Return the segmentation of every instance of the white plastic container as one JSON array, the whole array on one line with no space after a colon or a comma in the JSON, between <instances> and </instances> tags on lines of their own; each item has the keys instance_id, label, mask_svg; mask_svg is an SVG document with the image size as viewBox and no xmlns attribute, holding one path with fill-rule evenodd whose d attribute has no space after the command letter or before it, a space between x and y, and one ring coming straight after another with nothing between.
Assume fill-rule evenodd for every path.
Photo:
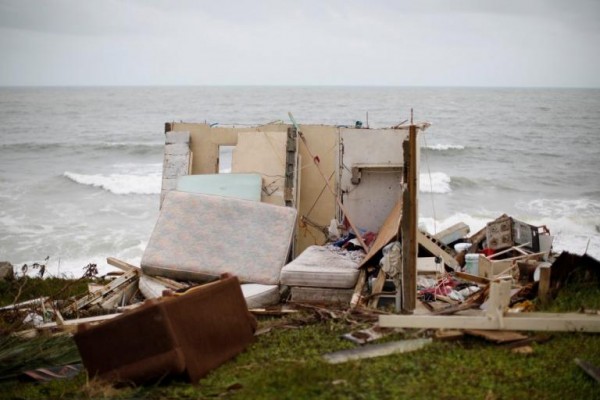
<instances>
[{"instance_id":1,"label":"white plastic container","mask_svg":"<svg viewBox=\"0 0 600 400\"><path fill-rule=\"evenodd\" d=\"M478 275L478 266L479 254L466 254L465 259L466 263L465 264L465 272L472 275Z\"/></svg>"}]
</instances>

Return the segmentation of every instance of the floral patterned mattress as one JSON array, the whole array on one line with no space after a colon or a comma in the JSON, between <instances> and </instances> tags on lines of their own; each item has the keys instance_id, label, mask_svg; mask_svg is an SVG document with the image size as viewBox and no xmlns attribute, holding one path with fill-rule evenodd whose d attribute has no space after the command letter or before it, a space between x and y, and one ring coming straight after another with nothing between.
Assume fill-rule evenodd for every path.
<instances>
[{"instance_id":1,"label":"floral patterned mattress","mask_svg":"<svg viewBox=\"0 0 600 400\"><path fill-rule=\"evenodd\" d=\"M223 273L232 273L243 282L257 283L269 285L278 284L281 270L285 263L290 247L296 220L296 209L234 198L183 192L171 191L166 196L157 222L141 261L141 266L144 273L182 280L203 281L219 276Z\"/></svg>"}]
</instances>

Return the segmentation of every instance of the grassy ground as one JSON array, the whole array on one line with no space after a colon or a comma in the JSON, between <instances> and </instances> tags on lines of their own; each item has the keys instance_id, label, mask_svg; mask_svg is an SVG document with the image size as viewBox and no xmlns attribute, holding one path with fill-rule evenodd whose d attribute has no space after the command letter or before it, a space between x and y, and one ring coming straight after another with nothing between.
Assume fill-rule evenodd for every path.
<instances>
[{"instance_id":1,"label":"grassy ground","mask_svg":"<svg viewBox=\"0 0 600 400\"><path fill-rule=\"evenodd\" d=\"M339 336L355 328L342 318L322 320L309 311L306 315L276 319L262 319L258 328L273 327L271 331L257 337L256 343L233 360L216 369L196 385L177 380L144 387L115 389L87 379L83 372L74 379L43 384L19 382L13 379L0 382L0 397L13 399L106 398L190 399L222 397L236 399L447 399L537 399L600 398L600 385L584 373L573 361L576 356L600 366L600 334L554 333L551 340L543 344L533 345L533 355L518 354L476 338L468 338L453 342L436 342L416 352L332 365L325 363L321 357L323 353L356 347ZM8 350L16 350L26 357L28 367L52 361L41 357L45 347L60 348L66 359L76 357L74 344L69 337L22 342L17 342L4 336L0 344L0 367L8 360L2 356ZM600 287L597 282L572 284L564 288L557 299L545 308L549 311L575 311L582 308L600 309ZM393 340L413 337L419 332L407 331L384 339Z\"/></svg>"}]
</instances>

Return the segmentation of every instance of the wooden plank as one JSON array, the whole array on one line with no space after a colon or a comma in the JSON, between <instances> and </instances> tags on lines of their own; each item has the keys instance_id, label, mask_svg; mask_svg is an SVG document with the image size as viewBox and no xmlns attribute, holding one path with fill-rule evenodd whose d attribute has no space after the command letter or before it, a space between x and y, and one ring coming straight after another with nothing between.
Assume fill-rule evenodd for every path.
<instances>
[{"instance_id":1,"label":"wooden plank","mask_svg":"<svg viewBox=\"0 0 600 400\"><path fill-rule=\"evenodd\" d=\"M550 299L550 293L551 271L551 266L540 266L540 274L538 290L538 296L542 304L547 304Z\"/></svg>"},{"instance_id":2,"label":"wooden plank","mask_svg":"<svg viewBox=\"0 0 600 400\"><path fill-rule=\"evenodd\" d=\"M360 303L362 299L362 295L366 281L366 273L365 269L360 269L359 275L357 281L351 300L351 308L353 308L360 304Z\"/></svg>"},{"instance_id":3,"label":"wooden plank","mask_svg":"<svg viewBox=\"0 0 600 400\"><path fill-rule=\"evenodd\" d=\"M400 221L402 214L402 199L399 199L387 217L379 231L377 236L371 247L366 255L360 265L361 268L369 263L374 256L397 237L398 232L400 225Z\"/></svg>"},{"instance_id":4,"label":"wooden plank","mask_svg":"<svg viewBox=\"0 0 600 400\"><path fill-rule=\"evenodd\" d=\"M128 284L133 280L137 279L138 275L137 269L132 271L128 272L119 277L115 279L105 286L100 290L94 293L89 294L81 298L66 308L75 312L88 305L97 303L101 302L104 297L108 295L112 292Z\"/></svg>"},{"instance_id":5,"label":"wooden plank","mask_svg":"<svg viewBox=\"0 0 600 400\"><path fill-rule=\"evenodd\" d=\"M372 287L371 294L377 294L382 292L386 279L386 273L381 269L380 269L376 279ZM369 308L377 308L380 296L373 296L369 302Z\"/></svg>"},{"instance_id":6,"label":"wooden plank","mask_svg":"<svg viewBox=\"0 0 600 400\"><path fill-rule=\"evenodd\" d=\"M483 315L477 316L463 316L459 315L451 316L407 315L379 315L379 323L381 327L440 329L473 329L496 330L557 331L600 332L600 317L592 315L573 313L521 313L519 314L508 314L504 316L501 322L497 319Z\"/></svg>"},{"instance_id":7,"label":"wooden plank","mask_svg":"<svg viewBox=\"0 0 600 400\"><path fill-rule=\"evenodd\" d=\"M142 270L138 267L118 259L112 257L108 257L106 262L110 265L114 266L126 272L134 271L138 270L136 271Z\"/></svg>"},{"instance_id":8,"label":"wooden plank","mask_svg":"<svg viewBox=\"0 0 600 400\"><path fill-rule=\"evenodd\" d=\"M455 275L458 278L479 284L483 284L484 285L489 284L490 280L490 279L480 276L478 276L462 272L456 272Z\"/></svg>"},{"instance_id":9,"label":"wooden plank","mask_svg":"<svg viewBox=\"0 0 600 400\"><path fill-rule=\"evenodd\" d=\"M393 354L409 352L418 350L431 343L432 342L432 338L427 338L423 339L412 339L385 343L373 345L367 345L362 347L325 354L323 357L328 363L333 364L341 363L349 361L370 358L385 356Z\"/></svg>"},{"instance_id":10,"label":"wooden plank","mask_svg":"<svg viewBox=\"0 0 600 400\"><path fill-rule=\"evenodd\" d=\"M456 271L461 267L456 260L449 254L447 253L438 245L429 238L422 232L419 229L417 232L418 244L424 247L428 251L434 255L441 257L445 264Z\"/></svg>"}]
</instances>

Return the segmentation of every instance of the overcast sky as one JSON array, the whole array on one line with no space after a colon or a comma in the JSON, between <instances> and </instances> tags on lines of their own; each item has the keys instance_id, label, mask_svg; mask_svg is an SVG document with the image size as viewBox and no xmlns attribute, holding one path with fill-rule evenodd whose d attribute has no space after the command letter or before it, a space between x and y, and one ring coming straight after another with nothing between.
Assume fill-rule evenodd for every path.
<instances>
[{"instance_id":1,"label":"overcast sky","mask_svg":"<svg viewBox=\"0 0 600 400\"><path fill-rule=\"evenodd\" d=\"M600 87L600 0L410 0L293 0L220 0L0 0L0 85L351 85Z\"/></svg>"}]
</instances>

